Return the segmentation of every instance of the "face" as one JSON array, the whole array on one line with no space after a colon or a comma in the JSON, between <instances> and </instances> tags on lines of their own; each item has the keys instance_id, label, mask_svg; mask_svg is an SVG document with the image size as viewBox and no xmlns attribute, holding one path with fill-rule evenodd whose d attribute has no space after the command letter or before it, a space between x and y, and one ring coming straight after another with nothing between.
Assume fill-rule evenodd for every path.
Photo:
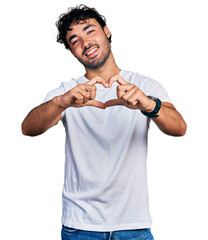
<instances>
[{"instance_id":1,"label":"face","mask_svg":"<svg viewBox=\"0 0 208 240\"><path fill-rule=\"evenodd\" d=\"M72 54L86 67L84 68L93 69L97 69L104 65L110 54L111 50L110 43L108 39L110 36L110 32L106 25L103 30L98 22L94 19L89 19L86 23L74 24L70 26L70 30L67 32L66 39L71 49Z\"/></svg>"}]
</instances>

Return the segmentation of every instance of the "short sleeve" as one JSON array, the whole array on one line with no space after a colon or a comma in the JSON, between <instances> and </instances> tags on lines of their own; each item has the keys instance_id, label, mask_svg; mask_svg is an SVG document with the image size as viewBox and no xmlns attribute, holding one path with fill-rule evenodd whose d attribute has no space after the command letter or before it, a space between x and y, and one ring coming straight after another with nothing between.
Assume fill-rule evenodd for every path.
<instances>
[{"instance_id":1,"label":"short sleeve","mask_svg":"<svg viewBox=\"0 0 208 240\"><path fill-rule=\"evenodd\" d=\"M49 101L53 99L54 97L59 96L64 94L73 87L75 81L71 81L69 82L62 82L59 88L57 88L49 92L46 96L43 102L44 103ZM63 111L62 114L62 121L65 116L65 111Z\"/></svg>"},{"instance_id":2,"label":"short sleeve","mask_svg":"<svg viewBox=\"0 0 208 240\"><path fill-rule=\"evenodd\" d=\"M148 86L146 86L146 90L147 94L145 95L153 96L160 99L163 102L170 102L171 104L171 100L170 97L169 97L167 92L163 86L158 82L157 81L152 79L148 77L146 77L148 78L144 80L148 82L146 85Z\"/></svg>"},{"instance_id":3,"label":"short sleeve","mask_svg":"<svg viewBox=\"0 0 208 240\"><path fill-rule=\"evenodd\" d=\"M150 96L152 96L158 98L163 102L170 102L171 104L171 100L168 95L165 89L160 83L153 79L149 77L143 76L139 74L134 74L131 81L133 83L140 88L141 91L145 93L145 95Z\"/></svg>"},{"instance_id":4,"label":"short sleeve","mask_svg":"<svg viewBox=\"0 0 208 240\"><path fill-rule=\"evenodd\" d=\"M53 99L54 97L62 95L65 93L64 88L62 83L60 87L53 90L48 93L45 98L43 102L44 102L44 103L49 101Z\"/></svg>"}]
</instances>

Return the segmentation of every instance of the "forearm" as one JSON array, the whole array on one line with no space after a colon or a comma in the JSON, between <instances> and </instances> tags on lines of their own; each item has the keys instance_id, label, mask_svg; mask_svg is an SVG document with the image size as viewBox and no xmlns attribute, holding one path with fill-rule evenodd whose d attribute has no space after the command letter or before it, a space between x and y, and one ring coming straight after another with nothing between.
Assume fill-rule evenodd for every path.
<instances>
[{"instance_id":1,"label":"forearm","mask_svg":"<svg viewBox=\"0 0 208 240\"><path fill-rule=\"evenodd\" d=\"M62 117L61 113L68 107L75 107L92 106L104 109L105 107L103 103L95 100L94 99L96 95L96 87L94 86L97 82L105 84L103 79L95 77L86 84L80 84L70 90L64 94L54 98L50 101L39 106L33 109L27 116L24 120L22 124L22 134L30 136L35 136L39 135L43 133L58 122Z\"/></svg>"},{"instance_id":2,"label":"forearm","mask_svg":"<svg viewBox=\"0 0 208 240\"><path fill-rule=\"evenodd\" d=\"M61 114L64 110L64 108L59 105L58 101L58 97L55 97L55 98L48 102L44 103L39 106L35 108L27 115L22 124L22 133L25 135L31 136L35 136L39 135L43 133L58 122L61 118Z\"/></svg>"},{"instance_id":3,"label":"forearm","mask_svg":"<svg viewBox=\"0 0 208 240\"><path fill-rule=\"evenodd\" d=\"M159 117L155 118L153 118L153 120L159 128L160 130L166 134L173 136L183 136L185 135L187 126L183 118L180 113L176 110L172 104L168 103L162 103L161 108L159 112Z\"/></svg>"}]
</instances>

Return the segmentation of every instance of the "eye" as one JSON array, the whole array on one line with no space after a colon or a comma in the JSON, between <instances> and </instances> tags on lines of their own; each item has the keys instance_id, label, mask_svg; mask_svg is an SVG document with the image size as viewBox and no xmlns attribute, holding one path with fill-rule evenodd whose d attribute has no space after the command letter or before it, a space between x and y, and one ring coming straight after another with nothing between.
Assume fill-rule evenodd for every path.
<instances>
[{"instance_id":1,"label":"eye","mask_svg":"<svg viewBox=\"0 0 208 240\"><path fill-rule=\"evenodd\" d=\"M78 39L76 40L71 44L74 45L80 40L78 40Z\"/></svg>"},{"instance_id":2,"label":"eye","mask_svg":"<svg viewBox=\"0 0 208 240\"><path fill-rule=\"evenodd\" d=\"M90 30L90 32L89 30L87 34L90 34L96 30Z\"/></svg>"}]
</instances>

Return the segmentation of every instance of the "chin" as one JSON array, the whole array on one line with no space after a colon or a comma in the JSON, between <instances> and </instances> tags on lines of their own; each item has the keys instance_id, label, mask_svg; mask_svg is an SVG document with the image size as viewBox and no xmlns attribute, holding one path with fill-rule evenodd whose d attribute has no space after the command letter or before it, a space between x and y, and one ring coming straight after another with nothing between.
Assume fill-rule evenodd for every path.
<instances>
[{"instance_id":1,"label":"chin","mask_svg":"<svg viewBox=\"0 0 208 240\"><path fill-rule=\"evenodd\" d=\"M100 61L102 62L99 61L91 64L88 64L88 66L84 66L90 69L98 69L102 67L105 63L105 61Z\"/></svg>"}]
</instances>

